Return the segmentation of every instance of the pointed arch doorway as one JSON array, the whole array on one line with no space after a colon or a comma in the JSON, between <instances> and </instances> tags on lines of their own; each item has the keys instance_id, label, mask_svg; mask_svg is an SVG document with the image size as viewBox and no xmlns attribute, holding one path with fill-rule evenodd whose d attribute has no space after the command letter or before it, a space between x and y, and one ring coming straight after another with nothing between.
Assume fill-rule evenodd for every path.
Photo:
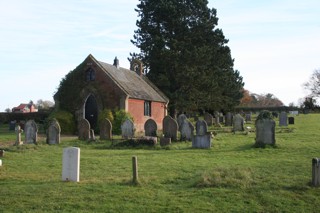
<instances>
[{"instance_id":1,"label":"pointed arch doorway","mask_svg":"<svg viewBox=\"0 0 320 213\"><path fill-rule=\"evenodd\" d=\"M90 94L87 99L85 103L85 120L86 118L89 122L91 127L91 129L95 129L97 127L98 113L98 107L96 99L92 94Z\"/></svg>"}]
</instances>

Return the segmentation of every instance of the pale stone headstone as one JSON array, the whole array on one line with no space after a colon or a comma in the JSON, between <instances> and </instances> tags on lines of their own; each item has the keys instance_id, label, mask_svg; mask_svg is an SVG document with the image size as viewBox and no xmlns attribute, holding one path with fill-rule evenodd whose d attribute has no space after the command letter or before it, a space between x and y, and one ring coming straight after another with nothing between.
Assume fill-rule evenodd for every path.
<instances>
[{"instance_id":1,"label":"pale stone headstone","mask_svg":"<svg viewBox=\"0 0 320 213\"><path fill-rule=\"evenodd\" d=\"M320 159L318 158L313 158L312 161L312 181L311 181L313 186L319 186L320 184Z\"/></svg>"},{"instance_id":2,"label":"pale stone headstone","mask_svg":"<svg viewBox=\"0 0 320 213\"><path fill-rule=\"evenodd\" d=\"M220 124L220 121L219 116L220 118L220 113L216 111L214 113L214 121L215 125L219 126L218 125Z\"/></svg>"},{"instance_id":3,"label":"pale stone headstone","mask_svg":"<svg viewBox=\"0 0 320 213\"><path fill-rule=\"evenodd\" d=\"M60 142L60 137L61 129L59 123L56 119L55 119L50 122L49 127L47 131L47 143L50 144L59 144Z\"/></svg>"},{"instance_id":4,"label":"pale stone headstone","mask_svg":"<svg viewBox=\"0 0 320 213\"><path fill-rule=\"evenodd\" d=\"M156 122L152 119L151 118L147 120L144 125L145 135L146 136L151 136L156 137L157 135L157 126Z\"/></svg>"},{"instance_id":5,"label":"pale stone headstone","mask_svg":"<svg viewBox=\"0 0 320 213\"><path fill-rule=\"evenodd\" d=\"M283 111L283 112L280 113L279 118L279 126L287 126L288 125L287 120L287 113Z\"/></svg>"},{"instance_id":6,"label":"pale stone headstone","mask_svg":"<svg viewBox=\"0 0 320 213\"><path fill-rule=\"evenodd\" d=\"M192 124L189 120L185 119L182 124L181 127L180 131L181 133L181 140L185 140L190 141L192 140L192 136L194 135L194 126Z\"/></svg>"},{"instance_id":7,"label":"pale stone headstone","mask_svg":"<svg viewBox=\"0 0 320 213\"><path fill-rule=\"evenodd\" d=\"M210 113L206 112L204 115L204 119L206 122L208 126L212 126L213 124L213 117Z\"/></svg>"},{"instance_id":8,"label":"pale stone headstone","mask_svg":"<svg viewBox=\"0 0 320 213\"><path fill-rule=\"evenodd\" d=\"M133 138L134 136L134 130L135 130L133 122L129 119L126 119L122 124L121 126L122 138L128 139L129 138Z\"/></svg>"},{"instance_id":9,"label":"pale stone headstone","mask_svg":"<svg viewBox=\"0 0 320 213\"><path fill-rule=\"evenodd\" d=\"M203 135L207 134L207 124L205 120L198 120L196 123L196 135Z\"/></svg>"},{"instance_id":10,"label":"pale stone headstone","mask_svg":"<svg viewBox=\"0 0 320 213\"><path fill-rule=\"evenodd\" d=\"M168 116L166 116L163 120L163 133L165 138L170 138L172 139L170 140L177 141L178 124L177 123L172 117Z\"/></svg>"},{"instance_id":11,"label":"pale stone headstone","mask_svg":"<svg viewBox=\"0 0 320 213\"><path fill-rule=\"evenodd\" d=\"M37 125L34 120L28 120L25 125L25 143L28 144L34 144L32 143L36 144L37 142L37 135L38 129Z\"/></svg>"},{"instance_id":12,"label":"pale stone headstone","mask_svg":"<svg viewBox=\"0 0 320 213\"><path fill-rule=\"evenodd\" d=\"M198 120L196 123L196 136L195 134L192 138L192 147L195 148L210 148L211 146L211 132L210 134L207 130L207 125L206 121L202 120Z\"/></svg>"},{"instance_id":13,"label":"pale stone headstone","mask_svg":"<svg viewBox=\"0 0 320 213\"><path fill-rule=\"evenodd\" d=\"M90 141L95 141L96 139L95 134L93 129L91 129L90 132Z\"/></svg>"},{"instance_id":14,"label":"pale stone headstone","mask_svg":"<svg viewBox=\"0 0 320 213\"><path fill-rule=\"evenodd\" d=\"M16 137L15 145L20 145L24 143L21 141L21 134L23 131L20 126L21 125L18 125L15 127Z\"/></svg>"},{"instance_id":15,"label":"pale stone headstone","mask_svg":"<svg viewBox=\"0 0 320 213\"><path fill-rule=\"evenodd\" d=\"M63 148L62 173L62 180L64 181L68 181L79 182L80 178L80 148L74 147Z\"/></svg>"},{"instance_id":16,"label":"pale stone headstone","mask_svg":"<svg viewBox=\"0 0 320 213\"><path fill-rule=\"evenodd\" d=\"M228 112L225 116L225 126L232 126L233 120L233 116L231 112Z\"/></svg>"},{"instance_id":17,"label":"pale stone headstone","mask_svg":"<svg viewBox=\"0 0 320 213\"><path fill-rule=\"evenodd\" d=\"M78 136L79 140L89 140L90 138L90 124L88 120L86 119L81 119L78 124Z\"/></svg>"},{"instance_id":18,"label":"pale stone headstone","mask_svg":"<svg viewBox=\"0 0 320 213\"><path fill-rule=\"evenodd\" d=\"M240 131L244 131L244 121L243 117L239 114L236 114L233 118L233 132Z\"/></svg>"},{"instance_id":19,"label":"pale stone headstone","mask_svg":"<svg viewBox=\"0 0 320 213\"><path fill-rule=\"evenodd\" d=\"M171 144L171 138L160 137L160 146L167 146Z\"/></svg>"},{"instance_id":20,"label":"pale stone headstone","mask_svg":"<svg viewBox=\"0 0 320 213\"><path fill-rule=\"evenodd\" d=\"M102 120L100 124L100 139L103 140L108 140L112 139L112 124L110 120L106 118Z\"/></svg>"},{"instance_id":21,"label":"pale stone headstone","mask_svg":"<svg viewBox=\"0 0 320 213\"><path fill-rule=\"evenodd\" d=\"M2 166L2 160L0 158L0 166Z\"/></svg>"},{"instance_id":22,"label":"pale stone headstone","mask_svg":"<svg viewBox=\"0 0 320 213\"><path fill-rule=\"evenodd\" d=\"M256 129L256 143L255 141L256 146L261 146L263 147L265 145L274 145L275 143L275 122L274 120L265 118L266 119L257 119L255 123Z\"/></svg>"},{"instance_id":23,"label":"pale stone headstone","mask_svg":"<svg viewBox=\"0 0 320 213\"><path fill-rule=\"evenodd\" d=\"M187 118L188 117L184 114L180 114L177 119L178 127L179 127L179 131L181 131L181 130L183 123Z\"/></svg>"}]
</instances>

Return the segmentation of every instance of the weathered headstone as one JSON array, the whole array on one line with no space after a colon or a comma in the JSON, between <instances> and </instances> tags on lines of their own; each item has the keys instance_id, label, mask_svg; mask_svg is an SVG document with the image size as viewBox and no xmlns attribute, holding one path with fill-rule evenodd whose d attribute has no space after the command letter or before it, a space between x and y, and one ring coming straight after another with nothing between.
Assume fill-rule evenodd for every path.
<instances>
[{"instance_id":1,"label":"weathered headstone","mask_svg":"<svg viewBox=\"0 0 320 213\"><path fill-rule=\"evenodd\" d=\"M313 158L312 161L312 181L311 181L313 186L319 186L320 184L320 159L318 158Z\"/></svg>"},{"instance_id":2,"label":"weathered headstone","mask_svg":"<svg viewBox=\"0 0 320 213\"><path fill-rule=\"evenodd\" d=\"M47 143L50 144L59 144L60 142L60 137L61 129L59 123L56 119L55 119L50 122L49 127L47 131Z\"/></svg>"},{"instance_id":3,"label":"weathered headstone","mask_svg":"<svg viewBox=\"0 0 320 213\"><path fill-rule=\"evenodd\" d=\"M149 136L156 137L157 135L157 126L156 122L152 119L151 118L147 120L144 125L145 135L145 136Z\"/></svg>"},{"instance_id":4,"label":"weathered headstone","mask_svg":"<svg viewBox=\"0 0 320 213\"><path fill-rule=\"evenodd\" d=\"M25 135L25 143L28 144L34 144L32 143L36 144L37 142L37 135L38 129L37 125L34 120L28 120L25 125L25 131L24 129Z\"/></svg>"},{"instance_id":5,"label":"weathered headstone","mask_svg":"<svg viewBox=\"0 0 320 213\"><path fill-rule=\"evenodd\" d=\"M251 122L252 121L251 117L251 113L246 113L245 116L245 121L247 122Z\"/></svg>"},{"instance_id":6,"label":"weathered headstone","mask_svg":"<svg viewBox=\"0 0 320 213\"><path fill-rule=\"evenodd\" d=\"M104 119L100 122L100 139L103 140L108 140L112 139L112 124L110 120L106 118Z\"/></svg>"},{"instance_id":7,"label":"weathered headstone","mask_svg":"<svg viewBox=\"0 0 320 213\"><path fill-rule=\"evenodd\" d=\"M167 146L171 144L171 138L160 137L160 146Z\"/></svg>"},{"instance_id":8,"label":"weathered headstone","mask_svg":"<svg viewBox=\"0 0 320 213\"><path fill-rule=\"evenodd\" d=\"M90 141L95 141L96 139L95 134L93 129L91 129L90 132Z\"/></svg>"},{"instance_id":9,"label":"weathered headstone","mask_svg":"<svg viewBox=\"0 0 320 213\"><path fill-rule=\"evenodd\" d=\"M214 113L214 122L216 126L219 126L220 122L220 113L216 111Z\"/></svg>"},{"instance_id":10,"label":"weathered headstone","mask_svg":"<svg viewBox=\"0 0 320 213\"><path fill-rule=\"evenodd\" d=\"M90 138L90 124L88 120L86 119L81 119L78 124L78 136L79 140L89 140Z\"/></svg>"},{"instance_id":11,"label":"weathered headstone","mask_svg":"<svg viewBox=\"0 0 320 213\"><path fill-rule=\"evenodd\" d=\"M294 123L294 119L295 121L294 117L288 117L288 123L289 125L293 125Z\"/></svg>"},{"instance_id":12,"label":"weathered headstone","mask_svg":"<svg viewBox=\"0 0 320 213\"><path fill-rule=\"evenodd\" d=\"M233 118L233 132L240 131L244 131L244 121L243 117L239 114L236 114Z\"/></svg>"},{"instance_id":13,"label":"weathered headstone","mask_svg":"<svg viewBox=\"0 0 320 213\"><path fill-rule=\"evenodd\" d=\"M184 114L180 114L177 119L178 127L179 127L179 131L181 131L181 130L183 123L187 118L188 117Z\"/></svg>"},{"instance_id":14,"label":"weathered headstone","mask_svg":"<svg viewBox=\"0 0 320 213\"><path fill-rule=\"evenodd\" d=\"M62 180L64 181L68 181L79 182L80 178L80 148L74 147L63 148L62 173Z\"/></svg>"},{"instance_id":15,"label":"weathered headstone","mask_svg":"<svg viewBox=\"0 0 320 213\"><path fill-rule=\"evenodd\" d=\"M213 117L210 113L206 112L204 115L204 119L206 122L208 126L212 126L213 124Z\"/></svg>"},{"instance_id":16,"label":"weathered headstone","mask_svg":"<svg viewBox=\"0 0 320 213\"><path fill-rule=\"evenodd\" d=\"M122 123L121 128L122 138L126 139L133 138L134 136L134 130L135 130L133 122L129 119L127 119Z\"/></svg>"},{"instance_id":17,"label":"weathered headstone","mask_svg":"<svg viewBox=\"0 0 320 213\"><path fill-rule=\"evenodd\" d=\"M207 124L205 120L198 120L196 123L196 135L205 135L207 132Z\"/></svg>"},{"instance_id":18,"label":"weathered headstone","mask_svg":"<svg viewBox=\"0 0 320 213\"><path fill-rule=\"evenodd\" d=\"M189 120L185 119L181 125L181 130L180 128L181 135L181 139L179 140L183 140L192 141L192 138L194 134L194 126L192 124Z\"/></svg>"},{"instance_id":19,"label":"weathered headstone","mask_svg":"<svg viewBox=\"0 0 320 213\"><path fill-rule=\"evenodd\" d=\"M192 147L195 148L210 148L211 146L211 134L207 132L207 125L206 121L202 120L198 120L196 123L196 135L193 136L192 141Z\"/></svg>"},{"instance_id":20,"label":"weathered headstone","mask_svg":"<svg viewBox=\"0 0 320 213\"><path fill-rule=\"evenodd\" d=\"M18 125L15 127L16 137L15 145L20 145L24 143L21 141L21 134L23 131L19 125Z\"/></svg>"},{"instance_id":21,"label":"weathered headstone","mask_svg":"<svg viewBox=\"0 0 320 213\"><path fill-rule=\"evenodd\" d=\"M177 123L172 117L168 116L166 116L163 120L163 133L165 138L170 138L172 139L170 140L177 141L178 124Z\"/></svg>"},{"instance_id":22,"label":"weathered headstone","mask_svg":"<svg viewBox=\"0 0 320 213\"><path fill-rule=\"evenodd\" d=\"M283 111L283 112L280 113L279 118L279 126L287 126L288 125L287 120L287 113Z\"/></svg>"},{"instance_id":23,"label":"weathered headstone","mask_svg":"<svg viewBox=\"0 0 320 213\"><path fill-rule=\"evenodd\" d=\"M9 130L11 131L15 130L16 123L15 119L14 121L10 121L9 126Z\"/></svg>"},{"instance_id":24,"label":"weathered headstone","mask_svg":"<svg viewBox=\"0 0 320 213\"><path fill-rule=\"evenodd\" d=\"M2 166L2 160L0 158L0 166Z\"/></svg>"},{"instance_id":25,"label":"weathered headstone","mask_svg":"<svg viewBox=\"0 0 320 213\"><path fill-rule=\"evenodd\" d=\"M257 119L255 123L256 129L256 138L255 145L259 147L263 147L266 145L274 145L275 143L275 122L272 118L272 114L268 112L261 112Z\"/></svg>"},{"instance_id":26,"label":"weathered headstone","mask_svg":"<svg viewBox=\"0 0 320 213\"><path fill-rule=\"evenodd\" d=\"M231 112L228 112L225 116L225 126L232 126L233 120L233 116Z\"/></svg>"}]
</instances>

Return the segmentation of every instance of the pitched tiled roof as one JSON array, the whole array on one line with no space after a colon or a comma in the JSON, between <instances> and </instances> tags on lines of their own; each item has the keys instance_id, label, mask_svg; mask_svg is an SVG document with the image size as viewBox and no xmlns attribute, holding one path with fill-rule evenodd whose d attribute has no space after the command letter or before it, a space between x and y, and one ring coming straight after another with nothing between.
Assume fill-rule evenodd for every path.
<instances>
[{"instance_id":1,"label":"pitched tiled roof","mask_svg":"<svg viewBox=\"0 0 320 213\"><path fill-rule=\"evenodd\" d=\"M169 99L154 85L144 76L140 76L135 72L128 69L123 68L119 67L100 61L96 61L102 68L118 85L129 97L139 99L151 101L163 102L168 103Z\"/></svg>"}]
</instances>

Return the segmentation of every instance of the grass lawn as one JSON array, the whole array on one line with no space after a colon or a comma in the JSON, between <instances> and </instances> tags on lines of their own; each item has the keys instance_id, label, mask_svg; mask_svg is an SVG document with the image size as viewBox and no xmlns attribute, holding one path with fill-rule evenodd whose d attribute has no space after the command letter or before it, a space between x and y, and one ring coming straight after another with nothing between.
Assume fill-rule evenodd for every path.
<instances>
[{"instance_id":1,"label":"grass lawn","mask_svg":"<svg viewBox=\"0 0 320 213\"><path fill-rule=\"evenodd\" d=\"M45 145L45 137L40 137L40 145L30 145L12 146L15 139L14 132L7 132L7 126L0 127L0 148L5 149L5 156L1 158L3 165L0 169L0 212L159 212L312 212L320 212L320 188L310 187L311 175L311 159L320 156L320 113L295 116L295 124L287 127L276 127L276 147L258 148L253 148L255 133L238 133L234 134L219 130L213 141L213 147L209 149L191 149L191 142L177 142L167 148L155 147L125 148L111 148L111 141L99 141L92 143L78 141L76 137L62 137L61 145ZM62 166L62 153L64 147L75 146L80 148L80 183L61 182ZM138 157L139 179L139 185L132 184L132 163L131 159L134 155Z\"/></svg>"}]
</instances>

